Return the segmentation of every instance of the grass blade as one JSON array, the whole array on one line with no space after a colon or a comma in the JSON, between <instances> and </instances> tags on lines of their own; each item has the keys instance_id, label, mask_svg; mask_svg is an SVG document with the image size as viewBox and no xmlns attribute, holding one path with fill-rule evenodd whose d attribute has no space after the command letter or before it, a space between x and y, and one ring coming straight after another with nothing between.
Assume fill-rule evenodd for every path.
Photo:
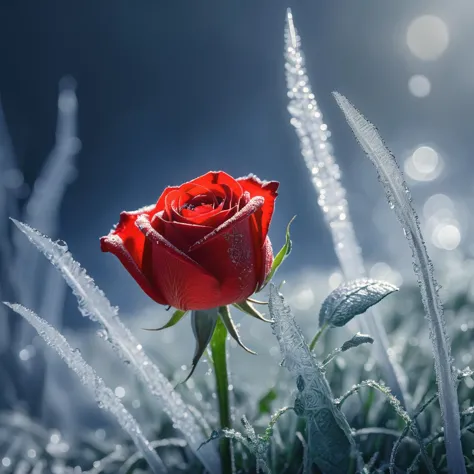
<instances>
[{"instance_id":1,"label":"grass blade","mask_svg":"<svg viewBox=\"0 0 474 474\"><path fill-rule=\"evenodd\" d=\"M148 463L154 474L160 474L168 472L163 462L143 434L140 427L134 418L126 409L110 388L106 386L104 382L84 360L78 349L73 349L62 334L57 331L44 320L23 306L16 304L4 303L10 308L24 318L37 332L45 341L51 347L57 352L66 363L78 376L83 384L89 388L93 393L100 408L113 414L121 426L130 436Z\"/></svg>"},{"instance_id":2,"label":"grass blade","mask_svg":"<svg viewBox=\"0 0 474 474\"><path fill-rule=\"evenodd\" d=\"M413 207L410 193L400 169L394 157L384 144L374 125L367 121L357 109L343 96L334 92L336 100L359 143L377 170L379 179L385 190L389 204L396 214L412 251L414 272L417 278L427 319L430 325L430 331L441 410L443 418L448 467L449 473L462 474L466 472L461 443L459 407L455 382L456 377L452 369L451 352L447 334L443 308L438 292L439 286L434 276L433 265L428 255L416 212Z\"/></svg>"}]
</instances>

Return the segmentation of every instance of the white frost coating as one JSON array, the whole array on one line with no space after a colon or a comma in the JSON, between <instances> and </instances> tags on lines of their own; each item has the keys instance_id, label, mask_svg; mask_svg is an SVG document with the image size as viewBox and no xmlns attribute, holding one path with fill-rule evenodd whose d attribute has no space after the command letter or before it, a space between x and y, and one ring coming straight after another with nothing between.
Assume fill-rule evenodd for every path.
<instances>
[{"instance_id":1,"label":"white frost coating","mask_svg":"<svg viewBox=\"0 0 474 474\"><path fill-rule=\"evenodd\" d=\"M332 236L334 248L346 280L353 280L365 277L366 273L360 249L349 214L346 192L340 181L340 170L332 153L332 146L328 140L330 135L312 91L306 71L304 56L300 46L300 38L294 25L291 11L288 8L285 35L285 65L289 102L288 109L292 117L291 122L300 140L301 152L310 173L311 179L318 196L318 203L323 212L324 218ZM406 406L403 371L388 355L389 342L384 328L374 310L369 310L360 322L360 330L373 336L375 340L374 347L376 358L382 369L385 381L397 398Z\"/></svg>"},{"instance_id":2,"label":"white frost coating","mask_svg":"<svg viewBox=\"0 0 474 474\"><path fill-rule=\"evenodd\" d=\"M340 410L335 407L332 393L321 366L317 363L304 339L303 333L297 324L291 310L277 290L274 284L270 284L269 312L272 318L272 330L279 343L283 361L281 365L288 369L297 379L298 394L295 401L295 411L298 416L305 416L307 423L309 453L312 459L322 471L337 474L346 473L353 460L360 464L360 457L356 449L349 424Z\"/></svg>"},{"instance_id":3,"label":"white frost coating","mask_svg":"<svg viewBox=\"0 0 474 474\"><path fill-rule=\"evenodd\" d=\"M169 416L176 428L182 432L191 448L202 463L211 474L217 474L220 470L220 460L214 446L210 444L198 449L206 439L188 407L156 365L147 356L139 343L118 316L117 308L111 306L110 302L85 271L72 257L66 248L48 238L25 224L13 220L17 226L39 250L43 253L60 272L78 299L80 312L85 316L103 325L108 335L108 339L124 361L128 362L133 368L137 375L151 392L160 402L165 412Z\"/></svg>"},{"instance_id":4,"label":"white frost coating","mask_svg":"<svg viewBox=\"0 0 474 474\"><path fill-rule=\"evenodd\" d=\"M130 436L148 463L154 474L159 474L168 472L163 462L147 440L133 416L128 412L115 394L83 359L78 349L73 349L62 334L57 331L44 320L22 305L5 303L9 307L24 318L27 322L31 324L48 345L54 349L66 363L78 376L81 382L92 391L100 408L113 414L121 426Z\"/></svg>"},{"instance_id":5,"label":"white frost coating","mask_svg":"<svg viewBox=\"0 0 474 474\"><path fill-rule=\"evenodd\" d=\"M418 282L427 318L430 324L430 337L432 344L441 410L443 418L448 467L448 471L453 474L466 474L460 438L460 426L459 407L456 389L456 375L452 369L452 361L449 341L446 330L442 304L438 292L439 286L434 276L433 266L428 254L420 227L418 217L412 205L412 198L401 171L394 157L384 144L374 125L367 121L357 109L343 96L336 92L334 95L358 141L376 168L381 182L385 190L390 207L394 210L402 226L412 252L414 269Z\"/></svg>"}]
</instances>

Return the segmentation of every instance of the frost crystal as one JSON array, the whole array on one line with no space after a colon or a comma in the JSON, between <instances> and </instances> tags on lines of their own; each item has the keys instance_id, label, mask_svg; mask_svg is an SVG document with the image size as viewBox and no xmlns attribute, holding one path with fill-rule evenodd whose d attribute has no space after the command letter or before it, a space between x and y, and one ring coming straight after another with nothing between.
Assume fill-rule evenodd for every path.
<instances>
[{"instance_id":1,"label":"frost crystal","mask_svg":"<svg viewBox=\"0 0 474 474\"><path fill-rule=\"evenodd\" d=\"M300 48L300 39L294 25L291 11L288 9L285 36L286 77L289 101L288 109L292 117L291 122L300 140L302 154L310 173L311 179L318 196L318 203L323 212L324 218L332 236L334 248L346 280L352 280L366 276L361 253L349 214L346 192L340 181L340 171L332 152L332 147L329 141L330 133L312 91L306 71L304 56ZM394 393L404 403L402 369L389 359L388 352L389 343L385 330L371 310L361 323L361 330L374 336L376 357L384 373L384 377Z\"/></svg>"},{"instance_id":2,"label":"frost crystal","mask_svg":"<svg viewBox=\"0 0 474 474\"><path fill-rule=\"evenodd\" d=\"M170 417L174 424L183 434L196 455L210 473L218 473L220 462L214 446L209 446L204 449L197 450L204 440L202 432L189 409L182 399L159 369L147 356L139 343L118 316L117 308L111 306L110 302L85 271L72 257L65 246L51 240L36 230L24 224L14 220L17 226L39 250L43 253L60 272L79 301L79 308L82 314L101 324L108 335L107 339L124 361L134 369L137 375L151 392L160 402L166 414Z\"/></svg>"},{"instance_id":3,"label":"frost crystal","mask_svg":"<svg viewBox=\"0 0 474 474\"><path fill-rule=\"evenodd\" d=\"M350 471L350 467L354 461L359 461L355 446L347 420L341 411L334 405L332 393L323 371L312 355L300 329L296 323L290 309L273 284L271 284L269 306L269 310L273 320L271 324L273 332L279 343L284 365L297 379L297 384L299 392L295 401L295 413L306 418L307 423L309 455L323 472L338 474L344 474Z\"/></svg>"},{"instance_id":4,"label":"frost crystal","mask_svg":"<svg viewBox=\"0 0 474 474\"><path fill-rule=\"evenodd\" d=\"M168 472L163 462L145 437L140 427L134 418L125 408L113 392L95 372L83 359L78 349L73 349L64 337L44 320L31 311L20 305L4 303L20 315L33 326L46 343L55 350L80 379L81 383L88 387L93 393L100 408L113 414L121 426L130 436L139 450L146 459L154 474L159 474Z\"/></svg>"},{"instance_id":5,"label":"frost crystal","mask_svg":"<svg viewBox=\"0 0 474 474\"><path fill-rule=\"evenodd\" d=\"M443 417L448 466L449 472L462 474L466 472L460 437L460 428L459 407L456 389L456 376L452 369L452 362L449 342L446 330L442 304L438 292L439 286L435 279L432 262L429 257L420 227L418 217L413 207L410 193L403 176L393 155L385 146L374 125L367 121L362 115L345 97L338 93L334 93L337 102L344 114L358 141L377 170L379 179L385 190L390 207L394 210L402 226L412 252L414 270L418 280L425 312L430 324L430 336L432 344L441 409Z\"/></svg>"}]
</instances>

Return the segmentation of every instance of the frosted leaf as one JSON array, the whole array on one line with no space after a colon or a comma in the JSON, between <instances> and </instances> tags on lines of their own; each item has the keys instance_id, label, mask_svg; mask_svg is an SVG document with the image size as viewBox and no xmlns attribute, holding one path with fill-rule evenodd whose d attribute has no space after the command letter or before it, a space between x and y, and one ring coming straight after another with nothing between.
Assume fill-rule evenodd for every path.
<instances>
[{"instance_id":1,"label":"frosted leaf","mask_svg":"<svg viewBox=\"0 0 474 474\"><path fill-rule=\"evenodd\" d=\"M87 386L93 393L100 408L113 414L122 428L128 433L150 466L154 474L159 474L168 472L161 459L145 437L140 427L134 418L125 408L119 399L113 392L85 361L78 350L71 347L63 335L58 332L44 320L31 311L21 305L4 303L30 323L49 346L53 348L77 375L83 385Z\"/></svg>"},{"instance_id":2,"label":"frosted leaf","mask_svg":"<svg viewBox=\"0 0 474 474\"><path fill-rule=\"evenodd\" d=\"M214 474L220 472L220 461L214 446L208 446L204 449L197 451L204 438L202 431L186 404L167 379L141 348L140 344L118 316L117 308L111 306L110 302L85 271L62 246L54 242L36 230L23 223L13 220L15 224L42 253L46 256L62 275L66 282L71 288L79 303L79 309L83 315L100 323L109 335L108 341L126 364L132 367L138 377L156 398L177 429L181 431L188 442L190 447L209 472Z\"/></svg>"},{"instance_id":3,"label":"frosted leaf","mask_svg":"<svg viewBox=\"0 0 474 474\"><path fill-rule=\"evenodd\" d=\"M274 285L270 284L269 312L273 320L271 324L273 332L279 343L281 353L284 359L282 365L288 369L296 378L299 391L295 401L295 412L307 420L309 454L313 462L317 464L323 471L338 474L347 473L354 461L353 457L358 458L350 428L342 412L334 405L332 392L326 379L323 370L314 358L305 341L301 330L298 326L290 309Z\"/></svg>"},{"instance_id":4,"label":"frosted leaf","mask_svg":"<svg viewBox=\"0 0 474 474\"><path fill-rule=\"evenodd\" d=\"M374 342L373 338L367 335L359 333L355 334L350 340L346 341L341 347L341 352L344 352L348 350L359 346L363 344L367 344L367 343L371 344Z\"/></svg>"},{"instance_id":5,"label":"frosted leaf","mask_svg":"<svg viewBox=\"0 0 474 474\"><path fill-rule=\"evenodd\" d=\"M366 276L361 250L356 237L350 215L345 189L341 183L341 174L328 138L330 134L310 84L305 65L305 59L301 47L301 41L294 24L291 12L288 8L285 35L285 70L289 102L288 108L292 117L291 122L300 141L301 153L308 169L311 180L318 197L318 203L323 213L324 219L332 237L334 249L346 280L352 280ZM388 355L389 345L387 335L381 322L374 316L373 311L369 310L364 319L360 321L359 330L373 335L375 339L374 349L375 357L381 368L384 378L390 386L397 397L404 403L404 383L405 377L401 368Z\"/></svg>"},{"instance_id":6,"label":"frosted leaf","mask_svg":"<svg viewBox=\"0 0 474 474\"><path fill-rule=\"evenodd\" d=\"M346 119L358 141L377 170L380 181L384 188L390 206L395 212L399 220L412 252L414 270L417 277L425 312L430 324L430 331L440 403L443 418L448 467L451 472L466 473L460 440L460 430L459 407L455 384L455 375L452 369L452 361L442 304L438 292L439 286L434 276L433 266L428 254L419 223L418 217L412 205L412 198L401 171L394 157L386 147L375 126L366 120L358 110L343 96L336 92L334 96Z\"/></svg>"},{"instance_id":7,"label":"frosted leaf","mask_svg":"<svg viewBox=\"0 0 474 474\"><path fill-rule=\"evenodd\" d=\"M326 324L332 326L341 327L348 323L354 316L364 313L370 307L374 305L391 293L398 290L398 288L387 282L369 279L359 279L344 283L330 293L323 303L319 315L319 326Z\"/></svg>"}]
</instances>

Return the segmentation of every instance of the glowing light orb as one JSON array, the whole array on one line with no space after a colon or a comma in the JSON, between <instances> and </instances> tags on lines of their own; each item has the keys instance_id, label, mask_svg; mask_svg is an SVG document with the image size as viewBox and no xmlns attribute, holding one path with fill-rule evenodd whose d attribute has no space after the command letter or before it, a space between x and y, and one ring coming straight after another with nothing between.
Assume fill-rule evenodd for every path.
<instances>
[{"instance_id":1,"label":"glowing light orb","mask_svg":"<svg viewBox=\"0 0 474 474\"><path fill-rule=\"evenodd\" d=\"M461 241L461 234L460 230L456 224L452 223L441 223L435 227L432 237L434 245L439 248L446 250L452 250L456 249L459 245Z\"/></svg>"},{"instance_id":2,"label":"glowing light orb","mask_svg":"<svg viewBox=\"0 0 474 474\"><path fill-rule=\"evenodd\" d=\"M408 27L406 37L407 44L412 54L422 60L430 61L438 59L444 52L447 48L449 43L449 33L446 23L438 17L433 15L423 15L413 20Z\"/></svg>"},{"instance_id":3,"label":"glowing light orb","mask_svg":"<svg viewBox=\"0 0 474 474\"><path fill-rule=\"evenodd\" d=\"M426 146L421 146L415 150L411 157L407 158L404 165L404 172L411 178L418 181L430 181L435 179L440 175L442 168L442 162L437 152L433 148Z\"/></svg>"},{"instance_id":4,"label":"glowing light orb","mask_svg":"<svg viewBox=\"0 0 474 474\"><path fill-rule=\"evenodd\" d=\"M429 80L426 76L422 75L413 75L408 82L408 87L411 94L416 97L421 98L425 97L429 95L431 91L431 84Z\"/></svg>"}]
</instances>

